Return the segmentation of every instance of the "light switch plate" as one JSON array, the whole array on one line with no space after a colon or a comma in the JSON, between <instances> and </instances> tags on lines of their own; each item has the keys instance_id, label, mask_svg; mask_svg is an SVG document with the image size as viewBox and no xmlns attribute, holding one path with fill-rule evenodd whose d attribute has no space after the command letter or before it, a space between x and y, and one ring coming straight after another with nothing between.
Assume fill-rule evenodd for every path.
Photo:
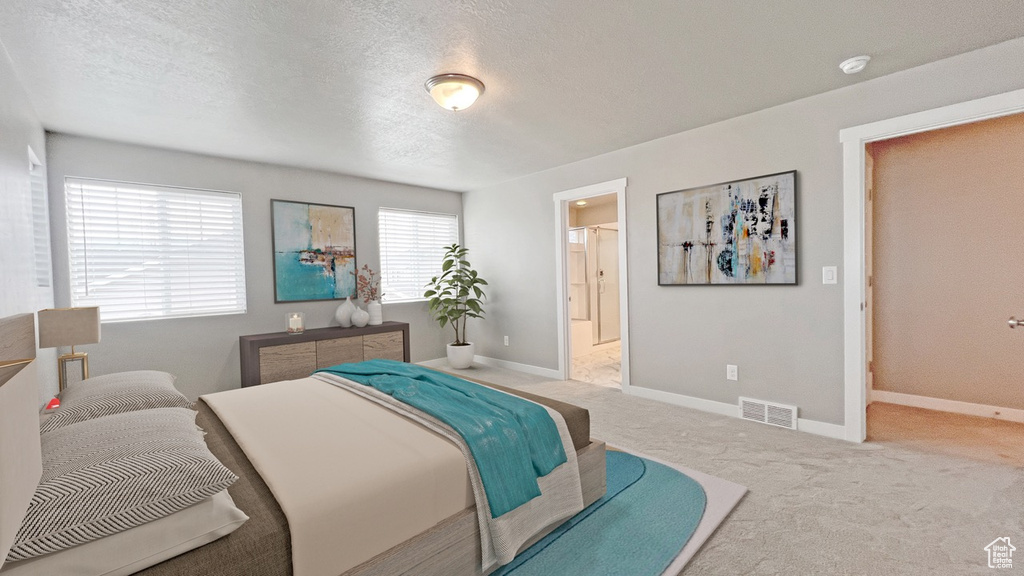
<instances>
[{"instance_id":1,"label":"light switch plate","mask_svg":"<svg viewBox=\"0 0 1024 576\"><path fill-rule=\"evenodd\" d=\"M838 271L837 266L824 266L822 269L822 283L827 285L830 284L837 284Z\"/></svg>"}]
</instances>

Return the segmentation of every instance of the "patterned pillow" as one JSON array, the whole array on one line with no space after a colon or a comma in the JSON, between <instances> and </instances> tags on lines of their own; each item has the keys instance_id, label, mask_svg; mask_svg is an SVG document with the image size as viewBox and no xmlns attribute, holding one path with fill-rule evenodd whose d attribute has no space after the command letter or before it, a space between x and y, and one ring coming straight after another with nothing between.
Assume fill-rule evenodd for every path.
<instances>
[{"instance_id":1,"label":"patterned pillow","mask_svg":"<svg viewBox=\"0 0 1024 576\"><path fill-rule=\"evenodd\" d=\"M45 433L68 425L103 416L145 409L171 407L191 408L193 403L174 388L174 375L158 371L130 371L100 376L88 379L67 388L60 394L61 405L41 426L41 432Z\"/></svg>"},{"instance_id":2,"label":"patterned pillow","mask_svg":"<svg viewBox=\"0 0 1024 576\"><path fill-rule=\"evenodd\" d=\"M181 408L161 408L107 416L69 425L42 435L43 474L6 560L13 562L72 547L164 517L201 501L227 488L238 478L210 453L195 422L196 412Z\"/></svg>"}]
</instances>

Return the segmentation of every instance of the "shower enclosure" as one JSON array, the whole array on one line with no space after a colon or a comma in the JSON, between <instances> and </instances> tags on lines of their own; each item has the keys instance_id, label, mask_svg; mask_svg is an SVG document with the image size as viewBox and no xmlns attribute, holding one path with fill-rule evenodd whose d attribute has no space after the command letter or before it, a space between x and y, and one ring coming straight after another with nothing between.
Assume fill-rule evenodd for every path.
<instances>
[{"instance_id":1,"label":"shower enclosure","mask_svg":"<svg viewBox=\"0 0 1024 576\"><path fill-rule=\"evenodd\" d=\"M592 345L615 341L620 338L619 311L618 229L606 226L590 226L569 229L569 305L573 325L574 353Z\"/></svg>"}]
</instances>

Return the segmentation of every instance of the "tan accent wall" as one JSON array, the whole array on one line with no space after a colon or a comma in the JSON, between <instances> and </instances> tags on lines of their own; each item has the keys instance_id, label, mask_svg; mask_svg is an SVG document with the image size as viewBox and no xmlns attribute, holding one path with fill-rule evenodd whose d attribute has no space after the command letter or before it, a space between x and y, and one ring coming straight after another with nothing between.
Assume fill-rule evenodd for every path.
<instances>
[{"instance_id":1,"label":"tan accent wall","mask_svg":"<svg viewBox=\"0 0 1024 576\"><path fill-rule=\"evenodd\" d=\"M874 234L874 388L882 390L1024 410L1024 330L1009 330L1006 319L1024 314L1024 114L877 142L870 147L875 159Z\"/></svg>"},{"instance_id":2,"label":"tan accent wall","mask_svg":"<svg viewBox=\"0 0 1024 576\"><path fill-rule=\"evenodd\" d=\"M569 227L579 227L613 223L618 220L617 205L617 197L614 193L586 199L588 204L582 207L577 206L574 202L569 204Z\"/></svg>"}]
</instances>

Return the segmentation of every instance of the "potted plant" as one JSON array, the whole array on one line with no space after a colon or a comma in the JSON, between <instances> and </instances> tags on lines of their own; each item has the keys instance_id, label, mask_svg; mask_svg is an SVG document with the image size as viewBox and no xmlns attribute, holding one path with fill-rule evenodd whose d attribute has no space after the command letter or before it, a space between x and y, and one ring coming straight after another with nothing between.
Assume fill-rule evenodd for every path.
<instances>
[{"instance_id":1,"label":"potted plant","mask_svg":"<svg viewBox=\"0 0 1024 576\"><path fill-rule=\"evenodd\" d=\"M441 274L432 278L423 296L428 299L430 312L442 329L450 325L454 332L454 341L447 346L447 358L451 367L458 369L467 368L472 365L476 347L466 339L466 322L468 318L483 318L484 313L480 302L486 296L480 286L487 285L466 259L467 249L454 244L447 248L442 260Z\"/></svg>"}]
</instances>

